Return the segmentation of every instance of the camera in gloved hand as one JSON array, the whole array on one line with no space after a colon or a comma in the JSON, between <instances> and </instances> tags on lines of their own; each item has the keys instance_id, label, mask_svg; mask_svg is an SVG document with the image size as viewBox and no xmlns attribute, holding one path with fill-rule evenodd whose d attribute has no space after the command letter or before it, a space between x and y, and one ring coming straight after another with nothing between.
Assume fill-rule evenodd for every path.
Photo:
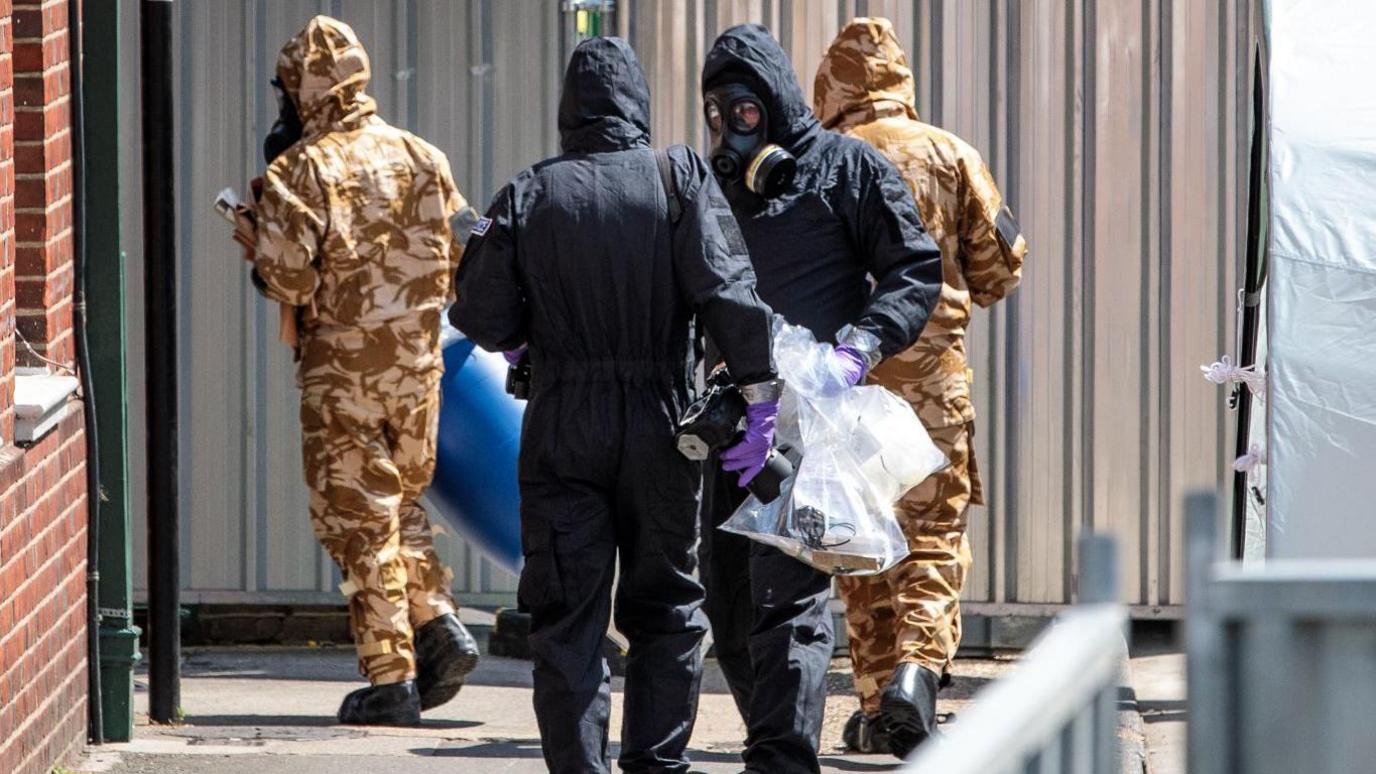
<instances>
[{"instance_id":1,"label":"camera in gloved hand","mask_svg":"<svg viewBox=\"0 0 1376 774\"><path fill-rule=\"evenodd\" d=\"M531 394L532 374L530 355L528 349L523 348L503 354L508 363L508 368L505 386L506 392L519 400L528 400Z\"/></svg>"},{"instance_id":2,"label":"camera in gloved hand","mask_svg":"<svg viewBox=\"0 0 1376 774\"><path fill-rule=\"evenodd\" d=\"M705 461L713 451L725 449L743 436L748 403L741 391L733 382L728 372L723 367L708 378L705 392L687 408L677 427L675 438L678 450L689 460ZM793 475L794 467L781 450L775 447L770 452L763 469L746 486L763 503L773 502L780 495L783 484Z\"/></svg>"}]
</instances>

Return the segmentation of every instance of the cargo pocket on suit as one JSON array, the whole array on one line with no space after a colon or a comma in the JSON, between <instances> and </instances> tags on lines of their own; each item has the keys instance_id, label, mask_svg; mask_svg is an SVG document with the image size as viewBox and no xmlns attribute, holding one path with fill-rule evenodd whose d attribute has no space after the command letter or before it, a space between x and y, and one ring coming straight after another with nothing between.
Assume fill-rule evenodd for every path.
<instances>
[{"instance_id":1,"label":"cargo pocket on suit","mask_svg":"<svg viewBox=\"0 0 1376 774\"><path fill-rule=\"evenodd\" d=\"M553 551L552 532L547 524L539 528L523 529L524 564L519 577L517 594L520 611L528 612L560 605L564 597L557 560Z\"/></svg>"}]
</instances>

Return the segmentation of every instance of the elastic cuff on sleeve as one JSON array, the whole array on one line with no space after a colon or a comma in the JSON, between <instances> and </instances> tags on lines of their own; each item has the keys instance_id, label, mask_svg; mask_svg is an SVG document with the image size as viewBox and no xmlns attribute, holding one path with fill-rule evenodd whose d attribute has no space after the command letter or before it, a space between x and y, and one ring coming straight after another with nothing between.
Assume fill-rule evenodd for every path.
<instances>
[{"instance_id":1,"label":"elastic cuff on sleeve","mask_svg":"<svg viewBox=\"0 0 1376 774\"><path fill-rule=\"evenodd\" d=\"M880 339L874 334L851 325L847 325L837 334L838 346L845 346L857 352L864 358L867 372L873 369L882 360Z\"/></svg>"},{"instance_id":2,"label":"elastic cuff on sleeve","mask_svg":"<svg viewBox=\"0 0 1376 774\"><path fill-rule=\"evenodd\" d=\"M767 381L744 385L738 387L741 394L748 404L752 405L775 402L781 399L784 386L783 380L776 378Z\"/></svg>"}]
</instances>

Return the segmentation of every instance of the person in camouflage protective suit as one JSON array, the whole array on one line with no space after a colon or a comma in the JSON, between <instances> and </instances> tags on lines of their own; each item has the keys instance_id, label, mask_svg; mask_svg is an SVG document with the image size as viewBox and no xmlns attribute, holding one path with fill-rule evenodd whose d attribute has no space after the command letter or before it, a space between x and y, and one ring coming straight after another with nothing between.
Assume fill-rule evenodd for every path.
<instances>
[{"instance_id":1,"label":"person in camouflage protective suit","mask_svg":"<svg viewBox=\"0 0 1376 774\"><path fill-rule=\"evenodd\" d=\"M896 567L881 575L838 578L844 600L855 683L863 706L847 726L846 743L865 753L887 749L903 757L935 728L935 694L958 648L961 632L959 599L971 562L966 517L967 506L984 502L972 444L974 415L964 341L973 302L987 308L1016 288L1027 245L979 153L958 137L918 120L913 75L889 20L860 17L845 27L826 52L815 79L814 108L823 125L870 143L896 166L914 193L923 221L942 252L944 280L938 305L914 346L876 367L869 378L909 400L935 442L952 464L920 484L900 502L897 512L909 541L910 555Z\"/></svg>"},{"instance_id":2,"label":"person in camouflage protective suit","mask_svg":"<svg viewBox=\"0 0 1376 774\"><path fill-rule=\"evenodd\" d=\"M361 672L373 685L347 696L339 714L341 722L408 725L419 722L419 711L451 699L477 660L477 648L458 620L450 588L452 575L435 552L428 518L417 500L431 480L435 459L442 358L439 343L441 315L451 297L450 278L463 247L452 236L477 217L456 188L445 155L422 140L381 120L364 90L371 76L368 56L351 27L336 19L317 15L282 50L276 66L279 85L300 115L301 138L269 163L257 207L255 282L269 298L300 308L298 349L304 465L314 532L341 570Z\"/></svg>"}]
</instances>

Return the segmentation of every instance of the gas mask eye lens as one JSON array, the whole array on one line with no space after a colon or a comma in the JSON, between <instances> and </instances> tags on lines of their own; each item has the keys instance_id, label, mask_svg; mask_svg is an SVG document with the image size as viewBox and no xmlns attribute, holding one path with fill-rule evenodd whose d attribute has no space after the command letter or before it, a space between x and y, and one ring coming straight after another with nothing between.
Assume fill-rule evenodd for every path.
<instances>
[{"instance_id":1,"label":"gas mask eye lens","mask_svg":"<svg viewBox=\"0 0 1376 774\"><path fill-rule=\"evenodd\" d=\"M720 109L715 102L710 101L705 104L705 115L709 130L714 134L719 134L722 127L722 117Z\"/></svg>"},{"instance_id":2,"label":"gas mask eye lens","mask_svg":"<svg viewBox=\"0 0 1376 774\"><path fill-rule=\"evenodd\" d=\"M758 104L749 100L741 100L731 106L731 115L733 127L742 132L747 133L755 131L761 122L762 112Z\"/></svg>"}]
</instances>

